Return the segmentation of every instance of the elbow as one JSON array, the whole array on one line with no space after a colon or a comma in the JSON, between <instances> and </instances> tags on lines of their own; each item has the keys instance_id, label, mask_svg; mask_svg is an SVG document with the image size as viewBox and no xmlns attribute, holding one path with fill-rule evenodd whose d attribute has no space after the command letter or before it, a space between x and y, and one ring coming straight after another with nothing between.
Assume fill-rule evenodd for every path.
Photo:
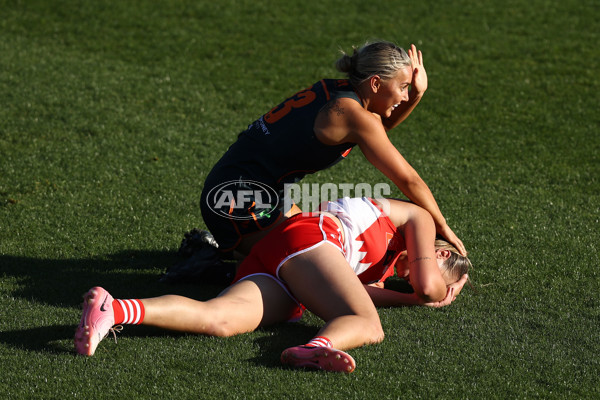
<instances>
[{"instance_id":1,"label":"elbow","mask_svg":"<svg viewBox=\"0 0 600 400\"><path fill-rule=\"evenodd\" d=\"M443 300L446 296L446 292L447 292L445 284L436 282L430 282L423 285L419 288L415 289L415 293L425 302L437 302Z\"/></svg>"}]
</instances>

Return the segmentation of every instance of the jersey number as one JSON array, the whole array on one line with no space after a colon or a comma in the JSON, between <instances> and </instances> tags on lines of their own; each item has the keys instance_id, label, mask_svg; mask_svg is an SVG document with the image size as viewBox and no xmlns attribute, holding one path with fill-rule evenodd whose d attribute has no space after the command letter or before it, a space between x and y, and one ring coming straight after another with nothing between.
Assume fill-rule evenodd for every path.
<instances>
[{"instance_id":1,"label":"jersey number","mask_svg":"<svg viewBox=\"0 0 600 400\"><path fill-rule=\"evenodd\" d=\"M274 123L278 121L286 115L293 109L302 107L309 104L316 99L316 93L310 90L312 87L297 93L292 97L287 100L281 104L277 106L267 113L264 117L265 122L270 124Z\"/></svg>"}]
</instances>

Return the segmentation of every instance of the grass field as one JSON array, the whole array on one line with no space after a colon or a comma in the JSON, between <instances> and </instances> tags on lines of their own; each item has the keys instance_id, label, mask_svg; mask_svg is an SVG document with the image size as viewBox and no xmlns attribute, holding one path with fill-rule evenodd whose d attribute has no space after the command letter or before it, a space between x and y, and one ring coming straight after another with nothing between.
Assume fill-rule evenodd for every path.
<instances>
[{"instance_id":1,"label":"grass field","mask_svg":"<svg viewBox=\"0 0 600 400\"><path fill-rule=\"evenodd\" d=\"M600 303L599 296L600 128L599 6L596 1L554 0L368 2L364 1L161 0L151 1L0 0L0 364L0 397L5 399L54 398L284 399L600 398ZM165 286L156 279L173 262L184 231L203 226L198 203L203 181L210 168L245 126L285 97L323 77L339 77L333 67L338 51L377 38L392 40L406 47L415 42L424 53L430 88L412 116L390 134L393 141L431 187L450 225L466 244L476 269L471 274L476 289L465 289L453 306L442 309L410 308L379 310L387 339L379 345L351 350L358 367L351 376L284 369L278 361L281 350L311 338L322 322L310 314L300 324L287 324L228 339L173 334L141 327L127 327L117 342L104 340L93 358L76 357L71 340L80 315L81 294L94 285L103 285L116 297L147 297L171 292L202 299L218 294L219 286ZM303 182L387 182L356 150L346 161Z\"/></svg>"}]
</instances>

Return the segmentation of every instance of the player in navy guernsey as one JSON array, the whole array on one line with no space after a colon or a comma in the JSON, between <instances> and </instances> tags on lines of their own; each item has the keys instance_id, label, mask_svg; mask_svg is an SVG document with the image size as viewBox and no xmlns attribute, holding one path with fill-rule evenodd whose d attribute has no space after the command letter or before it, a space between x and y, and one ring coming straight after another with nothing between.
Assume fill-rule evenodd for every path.
<instances>
[{"instance_id":1,"label":"player in navy guernsey","mask_svg":"<svg viewBox=\"0 0 600 400\"><path fill-rule=\"evenodd\" d=\"M360 104L361 100L348 81L328 79L319 82L289 98L251 124L238 138L214 167L205 181L201 204L205 221L217 239L220 245L226 249L234 247L239 235L255 231L258 225L264 228L276 222L283 215L282 204L284 184L297 182L307 174L325 169L344 159L356 144L347 142L335 145L326 145L317 138L313 129L315 117L326 104L333 99L348 98ZM243 182L247 180L261 182L274 189L279 201L274 211L260 216L250 222L235 222L235 226L228 221L223 221L223 214L241 213L240 217L254 210L242 206L230 212L217 214L209 208L215 206L215 202L208 201L207 196L212 189L223 182L242 181L233 187L238 190L251 189ZM222 207L231 208L231 203L224 203ZM232 235L231 229L240 231Z\"/></svg>"},{"instance_id":2,"label":"player in navy guernsey","mask_svg":"<svg viewBox=\"0 0 600 400\"><path fill-rule=\"evenodd\" d=\"M387 132L405 120L419 102L427 87L427 77L423 64L422 54L413 45L407 52L390 42L374 42L355 50L353 55L344 54L336 63L338 70L347 74L347 79L323 79L288 98L255 121L243 132L213 168L205 181L201 199L202 217L222 251L237 250L244 255L269 230L286 218L301 211L296 207L289 210L283 210L284 184L297 182L306 175L328 168L347 156L354 146L358 146L368 160L399 188L411 201L421 206L432 215L438 233L452 243L465 256L467 250L447 224L429 188L389 140Z\"/></svg>"}]
</instances>

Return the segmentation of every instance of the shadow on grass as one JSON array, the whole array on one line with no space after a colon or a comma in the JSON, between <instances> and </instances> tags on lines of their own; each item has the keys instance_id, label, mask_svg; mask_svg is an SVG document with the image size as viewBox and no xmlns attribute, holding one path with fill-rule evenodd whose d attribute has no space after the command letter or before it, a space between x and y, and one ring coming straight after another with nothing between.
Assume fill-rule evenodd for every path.
<instances>
[{"instance_id":1,"label":"shadow on grass","mask_svg":"<svg viewBox=\"0 0 600 400\"><path fill-rule=\"evenodd\" d=\"M199 300L206 300L216 296L226 287L222 285L202 284L188 284L170 285L159 282L160 273L179 259L176 253L168 252L136 251L125 251L116 254L92 259L55 260L49 259L36 259L8 256L0 256L0 272L5 281L3 291L6 291L9 298L20 298L29 302L56 307L70 307L79 311L83 293L93 286L103 286L116 298L144 298L170 294L177 294ZM281 368L280 353L287 348L305 343L317 333L321 325L317 320L304 317L302 322L279 324L261 329L265 334L254 342L261 350L259 355L251 360L256 365L271 368ZM72 341L78 321L78 317L69 325L54 325L23 329L16 329L0 332L0 343L17 349L54 354L74 353ZM185 334L144 326L128 327L127 335L140 337L159 336L179 337ZM390 283L402 292L402 281ZM8 310L13 317L19 314L19 310ZM39 313L44 313L43 307L35 306ZM9 299L8 307L16 303Z\"/></svg>"},{"instance_id":2,"label":"shadow on grass","mask_svg":"<svg viewBox=\"0 0 600 400\"><path fill-rule=\"evenodd\" d=\"M44 306L69 308L80 310L82 295L92 286L103 286L116 298L144 298L170 294L176 294L200 300L206 300L217 296L226 286L213 284L182 284L172 285L159 282L160 273L180 259L175 252L136 251L132 250L96 258L63 260L0 256L0 276L3 281L2 290L8 300L9 313L15 320L21 311L15 308L17 298L34 304L34 309L27 311L44 314ZM4 330L0 332L0 344L21 350L54 354L75 353L73 346L74 332L79 321L77 316L70 324L58 324L29 328ZM270 335L256 341L262 350L261 355L252 360L258 365L281 369L279 358L283 349L306 342L315 335L319 328L301 323L280 324L262 329ZM127 337L177 337L189 335L145 326L127 326Z\"/></svg>"},{"instance_id":3,"label":"shadow on grass","mask_svg":"<svg viewBox=\"0 0 600 400\"><path fill-rule=\"evenodd\" d=\"M169 266L179 260L176 252L141 251L132 250L96 258L63 260L47 259L37 259L9 256L0 256L0 274L9 284L16 287L7 289L10 296L55 306L67 306L80 304L82 294L95 285L105 287L114 297L125 298L137 298L150 297L170 293L183 295L201 300L215 297L225 286L192 284L173 285L163 284L158 281L161 273ZM9 282L14 278L14 283Z\"/></svg>"},{"instance_id":4,"label":"shadow on grass","mask_svg":"<svg viewBox=\"0 0 600 400\"><path fill-rule=\"evenodd\" d=\"M0 331L0 344L19 350L39 353L59 355L71 354L78 357L73 345L73 340L76 324L58 325L43 326L32 328L7 331ZM287 348L305 343L317 333L319 327L306 325L301 322L291 324L285 323L272 326L261 330L270 334L254 341L261 350L259 355L249 360L257 366L279 369L287 368L281 364L280 357L281 353ZM143 326L127 326L127 337L158 337L183 338L191 334L164 330L158 328ZM112 341L114 337L110 334L105 340Z\"/></svg>"},{"instance_id":5,"label":"shadow on grass","mask_svg":"<svg viewBox=\"0 0 600 400\"><path fill-rule=\"evenodd\" d=\"M0 332L0 343L10 346L17 349L24 349L28 351L41 352L53 354L63 354L66 352L71 352L75 354L72 340L74 333L75 325L53 325L27 329ZM64 343L66 339L70 339L68 344Z\"/></svg>"},{"instance_id":6,"label":"shadow on grass","mask_svg":"<svg viewBox=\"0 0 600 400\"><path fill-rule=\"evenodd\" d=\"M249 360L258 366L280 369L285 368L280 361L280 355L287 348L304 344L311 340L317 333L321 326L308 325L301 321L296 323L283 323L261 329L261 331L269 333L269 335L258 338L254 342L260 349L260 354Z\"/></svg>"},{"instance_id":7,"label":"shadow on grass","mask_svg":"<svg viewBox=\"0 0 600 400\"><path fill-rule=\"evenodd\" d=\"M0 276L6 300L0 299L6 309L4 315L10 315L16 322L23 311L16 308L23 304L14 300L22 299L34 305L34 309L28 309L28 313L40 313L41 317L45 311L39 304L55 307L66 307L80 310L83 294L93 286L103 286L116 298L144 298L170 294L176 294L200 300L205 300L215 297L225 288L221 285L203 284L182 284L172 285L159 282L160 275L167 267L181 259L173 252L138 251L132 250L96 258L63 260L49 259L38 259L10 256L0 256ZM0 332L0 342L16 348L53 353L73 352L72 341L78 319L71 325L55 325L24 329L7 330ZM152 336L160 334L154 329L139 329L139 335ZM179 335L162 330L162 334Z\"/></svg>"},{"instance_id":8,"label":"shadow on grass","mask_svg":"<svg viewBox=\"0 0 600 400\"><path fill-rule=\"evenodd\" d=\"M77 356L73 343L74 335L78 320L73 323L75 324L42 326L40 327L0 332L0 343L18 349L22 349L29 351L51 354L61 354L70 353ZM157 328L142 326L128 326L127 337L184 337L190 334L162 330ZM112 340L113 336L110 334L105 340Z\"/></svg>"}]
</instances>

